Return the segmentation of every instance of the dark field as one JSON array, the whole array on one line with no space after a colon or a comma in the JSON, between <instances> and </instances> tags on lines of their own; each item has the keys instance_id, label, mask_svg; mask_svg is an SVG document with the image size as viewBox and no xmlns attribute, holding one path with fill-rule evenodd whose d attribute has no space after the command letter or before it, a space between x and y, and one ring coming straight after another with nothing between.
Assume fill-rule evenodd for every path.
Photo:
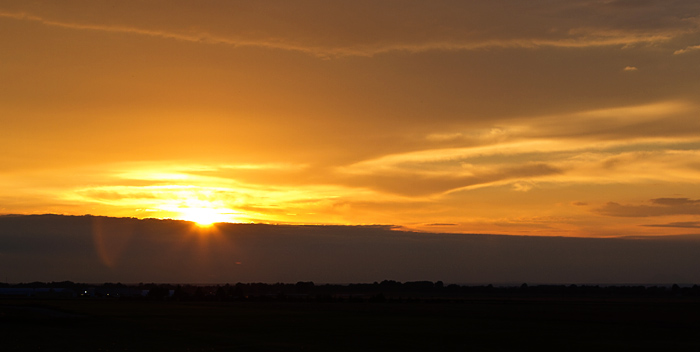
<instances>
[{"instance_id":1,"label":"dark field","mask_svg":"<svg viewBox=\"0 0 700 352\"><path fill-rule=\"evenodd\" d=\"M201 351L429 351L518 350L549 347L561 350L697 350L700 346L700 302L696 300L666 299L627 299L623 300L583 299L528 299L480 299L446 302L214 302L196 302L84 299L53 300L15 299L0 300L0 333L2 337L2 350L44 351L65 350L92 351L139 351L144 350Z\"/></svg>"}]
</instances>

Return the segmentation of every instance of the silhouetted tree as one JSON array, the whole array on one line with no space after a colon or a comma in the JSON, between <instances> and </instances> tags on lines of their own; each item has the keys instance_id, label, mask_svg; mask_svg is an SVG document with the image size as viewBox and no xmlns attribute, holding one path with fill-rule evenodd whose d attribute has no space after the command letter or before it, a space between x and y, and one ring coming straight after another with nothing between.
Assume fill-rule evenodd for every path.
<instances>
[{"instance_id":1,"label":"silhouetted tree","mask_svg":"<svg viewBox=\"0 0 700 352\"><path fill-rule=\"evenodd\" d=\"M205 294L203 288L201 287L197 287L194 294L194 299L198 300L202 300L205 298Z\"/></svg>"},{"instance_id":2,"label":"silhouetted tree","mask_svg":"<svg viewBox=\"0 0 700 352\"><path fill-rule=\"evenodd\" d=\"M312 281L306 282L305 282L300 281L296 283L295 288L296 293L305 294L311 293L313 290L315 286L313 282Z\"/></svg>"},{"instance_id":3,"label":"silhouetted tree","mask_svg":"<svg viewBox=\"0 0 700 352\"><path fill-rule=\"evenodd\" d=\"M162 286L154 286L149 289L149 291L146 297L153 299L163 299L168 296L169 292L169 291L166 287Z\"/></svg>"},{"instance_id":4,"label":"silhouetted tree","mask_svg":"<svg viewBox=\"0 0 700 352\"><path fill-rule=\"evenodd\" d=\"M383 303L387 300L386 299L383 293L379 293L379 294L374 295L369 298L369 302L376 303Z\"/></svg>"},{"instance_id":5,"label":"silhouetted tree","mask_svg":"<svg viewBox=\"0 0 700 352\"><path fill-rule=\"evenodd\" d=\"M218 286L216 292L215 296L217 300L225 300L227 297L227 291L224 287Z\"/></svg>"},{"instance_id":6,"label":"silhouetted tree","mask_svg":"<svg viewBox=\"0 0 700 352\"><path fill-rule=\"evenodd\" d=\"M189 296L185 291L181 285L177 285L175 289L174 288L173 297L174 299L181 300L187 299Z\"/></svg>"}]
</instances>

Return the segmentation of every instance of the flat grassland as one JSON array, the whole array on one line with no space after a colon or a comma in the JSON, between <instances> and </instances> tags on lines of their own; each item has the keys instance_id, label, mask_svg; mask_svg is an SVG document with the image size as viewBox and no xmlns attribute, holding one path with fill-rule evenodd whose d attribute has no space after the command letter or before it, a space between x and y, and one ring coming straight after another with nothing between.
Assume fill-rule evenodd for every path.
<instances>
[{"instance_id":1,"label":"flat grassland","mask_svg":"<svg viewBox=\"0 0 700 352\"><path fill-rule=\"evenodd\" d=\"M623 300L530 298L526 299L476 299L446 302L226 302L195 302L93 299L42 300L32 299L0 299L0 334L3 351L53 351L60 350L83 351L385 351L468 351L519 350L550 347L564 350L627 349L652 350L697 350L700 346L700 301L676 299L627 299Z\"/></svg>"}]
</instances>

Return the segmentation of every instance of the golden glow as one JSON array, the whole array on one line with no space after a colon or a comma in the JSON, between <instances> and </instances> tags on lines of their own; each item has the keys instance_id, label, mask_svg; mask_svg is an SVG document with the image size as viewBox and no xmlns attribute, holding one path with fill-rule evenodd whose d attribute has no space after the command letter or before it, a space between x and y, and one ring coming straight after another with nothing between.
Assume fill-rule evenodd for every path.
<instances>
[{"instance_id":1,"label":"golden glow","mask_svg":"<svg viewBox=\"0 0 700 352\"><path fill-rule=\"evenodd\" d=\"M244 8L229 2L210 7L187 1L166 8L150 2L125 1L116 12L90 0L55 6L48 0L0 2L0 41L3 45L0 93L1 150L0 161L0 214L65 214L190 220L202 225L225 222L329 224L389 224L430 231L599 236L647 233L687 233L700 219L700 108L697 58L700 54L700 9L686 0L662 7L647 3L631 6L611 1L495 6L487 2L457 2L449 6L401 4L400 11L388 11L395 3L372 2L352 9L257 2ZM110 266L119 259L122 244L103 231L104 262ZM363 13L374 14L365 21L354 21ZM672 197L678 204L652 202ZM435 16L447 19L434 27Z\"/></svg>"},{"instance_id":2,"label":"golden glow","mask_svg":"<svg viewBox=\"0 0 700 352\"><path fill-rule=\"evenodd\" d=\"M208 227L215 223L224 222L233 222L236 220L234 216L238 213L231 209L219 207L219 202L195 199L189 199L182 201L175 201L172 203L182 203L178 205L167 205L162 207L163 210L167 210L176 213L176 218L194 222L201 227Z\"/></svg>"},{"instance_id":3,"label":"golden glow","mask_svg":"<svg viewBox=\"0 0 700 352\"><path fill-rule=\"evenodd\" d=\"M206 227L210 226L215 223L222 222L228 222L231 220L227 214L222 214L220 210L216 209L206 208L185 208L181 210L181 216L183 220L191 221L195 222L198 226L202 227Z\"/></svg>"}]
</instances>

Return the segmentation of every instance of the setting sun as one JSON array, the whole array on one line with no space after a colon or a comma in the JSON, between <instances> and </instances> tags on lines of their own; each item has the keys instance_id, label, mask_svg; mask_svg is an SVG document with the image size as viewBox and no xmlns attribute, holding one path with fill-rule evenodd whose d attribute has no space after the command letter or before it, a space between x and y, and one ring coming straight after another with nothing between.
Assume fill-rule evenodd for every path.
<instances>
[{"instance_id":1,"label":"setting sun","mask_svg":"<svg viewBox=\"0 0 700 352\"><path fill-rule=\"evenodd\" d=\"M222 213L220 209L206 208L185 208L180 210L182 220L185 220L195 222L198 226L205 227L210 226L215 223L220 222L230 222L231 218L229 214Z\"/></svg>"},{"instance_id":2,"label":"setting sun","mask_svg":"<svg viewBox=\"0 0 700 352\"><path fill-rule=\"evenodd\" d=\"M170 204L160 207L164 210L172 213L175 218L188 221L192 221L201 227L207 227L218 222L233 222L237 220L236 216L240 213L224 206L220 201L214 200L211 201L199 199L187 199L183 201L179 200L171 201Z\"/></svg>"}]
</instances>

